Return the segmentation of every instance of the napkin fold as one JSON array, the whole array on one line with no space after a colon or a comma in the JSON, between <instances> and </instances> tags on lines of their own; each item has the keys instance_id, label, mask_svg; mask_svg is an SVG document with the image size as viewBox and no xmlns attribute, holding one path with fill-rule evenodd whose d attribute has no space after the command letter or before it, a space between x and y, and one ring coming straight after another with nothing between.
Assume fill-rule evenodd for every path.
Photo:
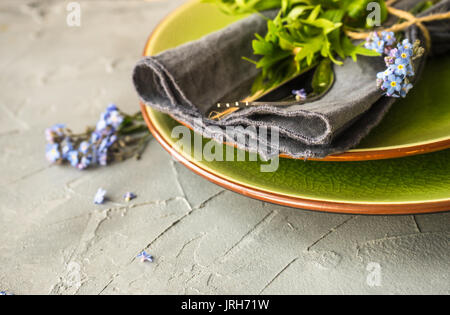
<instances>
[{"instance_id":1,"label":"napkin fold","mask_svg":"<svg viewBox=\"0 0 450 315\"><path fill-rule=\"evenodd\" d=\"M133 77L135 87L143 103L155 109L168 114L208 138L235 145L240 148L259 153L264 158L268 158L279 153L283 153L291 157L318 158L345 151L355 146L379 123L396 99L383 96L381 91L376 86L376 74L385 69L384 58L379 58L359 56L357 63L346 59L343 66L334 66L335 76L335 83L328 93L321 99L304 104L285 107L279 107L267 105L249 107L235 112L220 121L213 121L204 116L206 111L218 102L242 99L249 95L250 88L259 71L254 65L242 59L243 56L254 58L251 45L255 33L266 34L267 21L259 15L252 15L221 30L200 39L161 53L155 56L143 58L135 67ZM430 31L433 44L433 53L440 54L450 51L450 27L448 21L438 21L425 24ZM420 15L449 11L450 7L450 0L446 0L439 3ZM261 136L260 129L247 127L263 127L270 131L276 129L279 133L279 142L266 140L273 138ZM412 43L417 39L423 40L421 32L413 25L405 33ZM418 0L405 0L396 2L396 7L403 9L412 8ZM226 127L244 127L246 137L238 137ZM425 63L425 56L417 61L415 80L419 77ZM270 17L274 17L276 11L264 13Z\"/></svg>"}]
</instances>

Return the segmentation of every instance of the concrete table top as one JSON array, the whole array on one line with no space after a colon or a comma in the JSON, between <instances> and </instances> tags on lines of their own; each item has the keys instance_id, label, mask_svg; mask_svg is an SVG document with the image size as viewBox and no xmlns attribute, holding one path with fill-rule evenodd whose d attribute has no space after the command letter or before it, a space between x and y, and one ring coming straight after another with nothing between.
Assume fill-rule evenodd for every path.
<instances>
[{"instance_id":1,"label":"concrete table top","mask_svg":"<svg viewBox=\"0 0 450 315\"><path fill-rule=\"evenodd\" d=\"M138 100L131 83L131 72L140 55L147 37L159 20L184 1L102 0L79 0L82 10L81 27L69 27L66 22L68 1L52 0L1 0L0 5L0 249L0 290L18 294L290 294L336 293L357 294L450 293L449 214L383 217L339 215L297 210L256 201L222 189L192 173L171 159L155 140L151 142L141 161L130 160L107 167L80 172L69 167L50 166L44 157L45 144L44 129L56 123L66 123L75 131L95 123L99 115L109 103L113 102L126 112L139 111ZM100 206L93 205L93 198L99 186L107 189L110 201ZM136 257L144 248L155 257L154 263L141 263ZM134 191L139 197L130 203L123 203L122 195L128 191Z\"/></svg>"}]
</instances>

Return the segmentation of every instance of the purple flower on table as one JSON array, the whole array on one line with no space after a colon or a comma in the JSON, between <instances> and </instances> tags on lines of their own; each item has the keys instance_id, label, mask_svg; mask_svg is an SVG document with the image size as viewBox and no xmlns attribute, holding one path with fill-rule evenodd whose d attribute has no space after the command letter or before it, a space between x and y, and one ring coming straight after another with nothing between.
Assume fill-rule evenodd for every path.
<instances>
[{"instance_id":1,"label":"purple flower on table","mask_svg":"<svg viewBox=\"0 0 450 315\"><path fill-rule=\"evenodd\" d=\"M61 124L55 124L55 125L51 127L46 129L45 132L46 139L48 143L54 143L59 141L63 136L64 138L64 133L65 125Z\"/></svg>"},{"instance_id":2,"label":"purple flower on table","mask_svg":"<svg viewBox=\"0 0 450 315\"><path fill-rule=\"evenodd\" d=\"M101 138L101 136L99 132L95 131L91 134L90 142L94 144L98 142Z\"/></svg>"},{"instance_id":3,"label":"purple flower on table","mask_svg":"<svg viewBox=\"0 0 450 315\"><path fill-rule=\"evenodd\" d=\"M136 198L137 196L137 195L131 192L127 192L124 196L125 201L128 202Z\"/></svg>"},{"instance_id":4,"label":"purple flower on table","mask_svg":"<svg viewBox=\"0 0 450 315\"><path fill-rule=\"evenodd\" d=\"M53 131L49 128L48 127L45 131L46 142L47 141L49 143L54 143L55 141L55 137Z\"/></svg>"},{"instance_id":5,"label":"purple flower on table","mask_svg":"<svg viewBox=\"0 0 450 315\"><path fill-rule=\"evenodd\" d=\"M100 143L100 144L98 148L98 152L102 153L107 152L107 151L109 147L109 142L108 138L104 138Z\"/></svg>"},{"instance_id":6,"label":"purple flower on table","mask_svg":"<svg viewBox=\"0 0 450 315\"><path fill-rule=\"evenodd\" d=\"M120 112L118 108L115 104L110 104L106 109L101 115L99 120L97 123L96 130L99 131L103 131L108 128L106 127L111 127L115 129L117 129L123 121L124 117L120 114Z\"/></svg>"},{"instance_id":7,"label":"purple flower on table","mask_svg":"<svg viewBox=\"0 0 450 315\"><path fill-rule=\"evenodd\" d=\"M128 157L128 153L138 152L143 145L141 141L120 142L120 146L115 144L122 136L125 140L125 135L120 128L126 117L127 121L127 125L134 126L143 125L138 115L130 116L123 114L116 105L110 104L101 115L95 129L88 128L86 133L75 135L62 124L58 124L46 129L45 134L48 144L46 151L46 158L53 163L67 162L76 168L83 170L95 164L106 165L116 158L121 160ZM140 135L136 140L141 139ZM142 136L142 140L147 137ZM130 152L126 149L129 148Z\"/></svg>"},{"instance_id":8,"label":"purple flower on table","mask_svg":"<svg viewBox=\"0 0 450 315\"><path fill-rule=\"evenodd\" d=\"M61 153L59 149L59 144L55 143L53 144L48 144L46 150L46 157L49 162L54 163L60 160L62 156L61 157Z\"/></svg>"},{"instance_id":9,"label":"purple flower on table","mask_svg":"<svg viewBox=\"0 0 450 315\"><path fill-rule=\"evenodd\" d=\"M101 165L102 166L106 166L108 163L108 150L110 146L109 138L106 138L102 140L98 148L97 153L97 163Z\"/></svg>"},{"instance_id":10,"label":"purple flower on table","mask_svg":"<svg viewBox=\"0 0 450 315\"><path fill-rule=\"evenodd\" d=\"M64 159L68 159L69 152L70 153L73 149L73 144L70 138L66 138L62 144L62 156Z\"/></svg>"},{"instance_id":11,"label":"purple flower on table","mask_svg":"<svg viewBox=\"0 0 450 315\"><path fill-rule=\"evenodd\" d=\"M80 143L79 147L79 151L83 154L87 154L89 150L91 145L90 144L89 142L85 141L84 141Z\"/></svg>"},{"instance_id":12,"label":"purple flower on table","mask_svg":"<svg viewBox=\"0 0 450 315\"><path fill-rule=\"evenodd\" d=\"M402 85L402 83L403 79L394 75L395 74L392 74L388 76L388 77L384 82L382 87L387 90L387 96L393 96L395 92L400 92Z\"/></svg>"},{"instance_id":13,"label":"purple flower on table","mask_svg":"<svg viewBox=\"0 0 450 315\"><path fill-rule=\"evenodd\" d=\"M97 122L96 127L96 131L102 131L106 129L107 125L107 123L105 119L101 119Z\"/></svg>"},{"instance_id":14,"label":"purple flower on table","mask_svg":"<svg viewBox=\"0 0 450 315\"><path fill-rule=\"evenodd\" d=\"M114 104L110 104L106 109L106 112L118 111L118 107Z\"/></svg>"},{"instance_id":15,"label":"purple flower on table","mask_svg":"<svg viewBox=\"0 0 450 315\"><path fill-rule=\"evenodd\" d=\"M108 122L109 112L105 111L100 115L100 119L98 121L96 125L96 131L100 132L100 133L108 127Z\"/></svg>"},{"instance_id":16,"label":"purple flower on table","mask_svg":"<svg viewBox=\"0 0 450 315\"><path fill-rule=\"evenodd\" d=\"M149 254L145 252L147 251L142 251L137 257L137 258L141 258L141 260L143 263L148 262L153 262L154 257Z\"/></svg>"},{"instance_id":17,"label":"purple flower on table","mask_svg":"<svg viewBox=\"0 0 450 315\"><path fill-rule=\"evenodd\" d=\"M94 203L97 204L103 204L105 200L105 196L107 192L107 191L102 188L99 188L94 198Z\"/></svg>"},{"instance_id":18,"label":"purple flower on table","mask_svg":"<svg viewBox=\"0 0 450 315\"><path fill-rule=\"evenodd\" d=\"M116 142L118 138L117 135L113 134L107 138L108 140L107 144L108 146L109 147L110 147Z\"/></svg>"},{"instance_id":19,"label":"purple flower on table","mask_svg":"<svg viewBox=\"0 0 450 315\"><path fill-rule=\"evenodd\" d=\"M118 140L117 135L113 134L112 135L105 137L101 142L98 148L98 151L101 152L105 152Z\"/></svg>"},{"instance_id":20,"label":"purple flower on table","mask_svg":"<svg viewBox=\"0 0 450 315\"><path fill-rule=\"evenodd\" d=\"M5 291L0 291L0 296L11 296L14 294L11 294Z\"/></svg>"},{"instance_id":21,"label":"purple flower on table","mask_svg":"<svg viewBox=\"0 0 450 315\"><path fill-rule=\"evenodd\" d=\"M299 90L294 90L293 89L292 94L295 95L297 101L299 101L307 99L307 94L305 90L306 89L301 89Z\"/></svg>"},{"instance_id":22,"label":"purple flower on table","mask_svg":"<svg viewBox=\"0 0 450 315\"><path fill-rule=\"evenodd\" d=\"M107 121L111 113L111 112L120 110L119 109L115 104L111 104L109 105L108 105L104 112L101 115L101 119Z\"/></svg>"},{"instance_id":23,"label":"purple flower on table","mask_svg":"<svg viewBox=\"0 0 450 315\"><path fill-rule=\"evenodd\" d=\"M108 120L107 119L108 125L109 125L113 127L114 129L118 129L122 123L124 119L124 118L120 113L120 112L116 110L111 112L110 113Z\"/></svg>"},{"instance_id":24,"label":"purple flower on table","mask_svg":"<svg viewBox=\"0 0 450 315\"><path fill-rule=\"evenodd\" d=\"M97 163L102 166L107 166L108 162L108 154L107 150L102 151L98 152L97 157Z\"/></svg>"},{"instance_id":25,"label":"purple flower on table","mask_svg":"<svg viewBox=\"0 0 450 315\"><path fill-rule=\"evenodd\" d=\"M71 150L67 155L67 159L69 162L73 167L77 167L79 163L79 152L75 150Z\"/></svg>"},{"instance_id":26,"label":"purple flower on table","mask_svg":"<svg viewBox=\"0 0 450 315\"><path fill-rule=\"evenodd\" d=\"M77 167L79 170L83 170L89 167L92 163L92 157L88 155L89 156L84 155L86 156L82 156L77 166Z\"/></svg>"}]
</instances>

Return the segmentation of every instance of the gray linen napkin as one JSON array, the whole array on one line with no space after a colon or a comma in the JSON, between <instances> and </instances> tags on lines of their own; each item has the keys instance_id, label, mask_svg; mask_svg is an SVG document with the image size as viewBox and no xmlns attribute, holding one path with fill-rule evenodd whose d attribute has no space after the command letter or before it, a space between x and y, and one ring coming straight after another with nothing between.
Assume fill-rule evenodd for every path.
<instances>
[{"instance_id":1,"label":"gray linen napkin","mask_svg":"<svg viewBox=\"0 0 450 315\"><path fill-rule=\"evenodd\" d=\"M395 99L382 96L381 92L376 86L376 74L385 68L383 58L359 57L356 63L351 60L346 60L343 66L334 66L336 82L330 91L321 99L302 105L295 105L287 107L276 107L266 105L239 110L220 121L214 121L206 118L204 114L212 105L225 100L240 100L247 96L258 71L253 64L243 60L242 56L254 58L252 54L251 42L255 33L266 34L266 21L258 15L253 15L222 30L155 56L145 58L136 65L133 76L135 87L142 101L153 108L171 115L176 119L190 126L205 137L233 144L240 148L259 153L263 159L281 152L293 157L324 157L331 154L345 151L355 146L379 123L395 101ZM433 40L433 52L446 53L449 49L449 23L440 21L427 24ZM227 131L226 126L259 127L277 127L280 135L279 144L268 141L258 133L258 129L247 128L245 139ZM450 10L450 0L445 0L421 14L425 15ZM406 35L413 42L418 38L422 40L420 31L414 26L407 30ZM396 7L408 10L420 0L405 0L397 2ZM423 56L416 66L416 78L419 77L425 63ZM267 16L273 16L275 12L268 12Z\"/></svg>"}]
</instances>

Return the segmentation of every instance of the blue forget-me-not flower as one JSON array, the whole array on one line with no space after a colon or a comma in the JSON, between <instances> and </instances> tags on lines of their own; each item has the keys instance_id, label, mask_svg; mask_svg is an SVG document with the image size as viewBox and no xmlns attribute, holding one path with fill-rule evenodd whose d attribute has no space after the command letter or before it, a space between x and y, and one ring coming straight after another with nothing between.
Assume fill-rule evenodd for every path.
<instances>
[{"instance_id":1,"label":"blue forget-me-not flower","mask_svg":"<svg viewBox=\"0 0 450 315\"><path fill-rule=\"evenodd\" d=\"M394 48L387 51L387 56L385 57L385 61L387 69L385 71L377 73L377 86L383 90L387 96L394 97L406 97L407 94L413 86L410 82L410 78L415 75L414 71L413 60L423 55L423 48L420 47L420 42L418 41L412 46L408 39L405 39ZM388 34L383 35L388 37Z\"/></svg>"},{"instance_id":2,"label":"blue forget-me-not flower","mask_svg":"<svg viewBox=\"0 0 450 315\"><path fill-rule=\"evenodd\" d=\"M94 198L94 203L97 204L103 204L105 200L105 196L107 192L107 191L102 188L99 188Z\"/></svg>"},{"instance_id":3,"label":"blue forget-me-not flower","mask_svg":"<svg viewBox=\"0 0 450 315\"><path fill-rule=\"evenodd\" d=\"M137 258L141 258L141 261L144 262L153 262L154 258L149 254L145 252L147 251L142 251L137 257Z\"/></svg>"}]
</instances>

